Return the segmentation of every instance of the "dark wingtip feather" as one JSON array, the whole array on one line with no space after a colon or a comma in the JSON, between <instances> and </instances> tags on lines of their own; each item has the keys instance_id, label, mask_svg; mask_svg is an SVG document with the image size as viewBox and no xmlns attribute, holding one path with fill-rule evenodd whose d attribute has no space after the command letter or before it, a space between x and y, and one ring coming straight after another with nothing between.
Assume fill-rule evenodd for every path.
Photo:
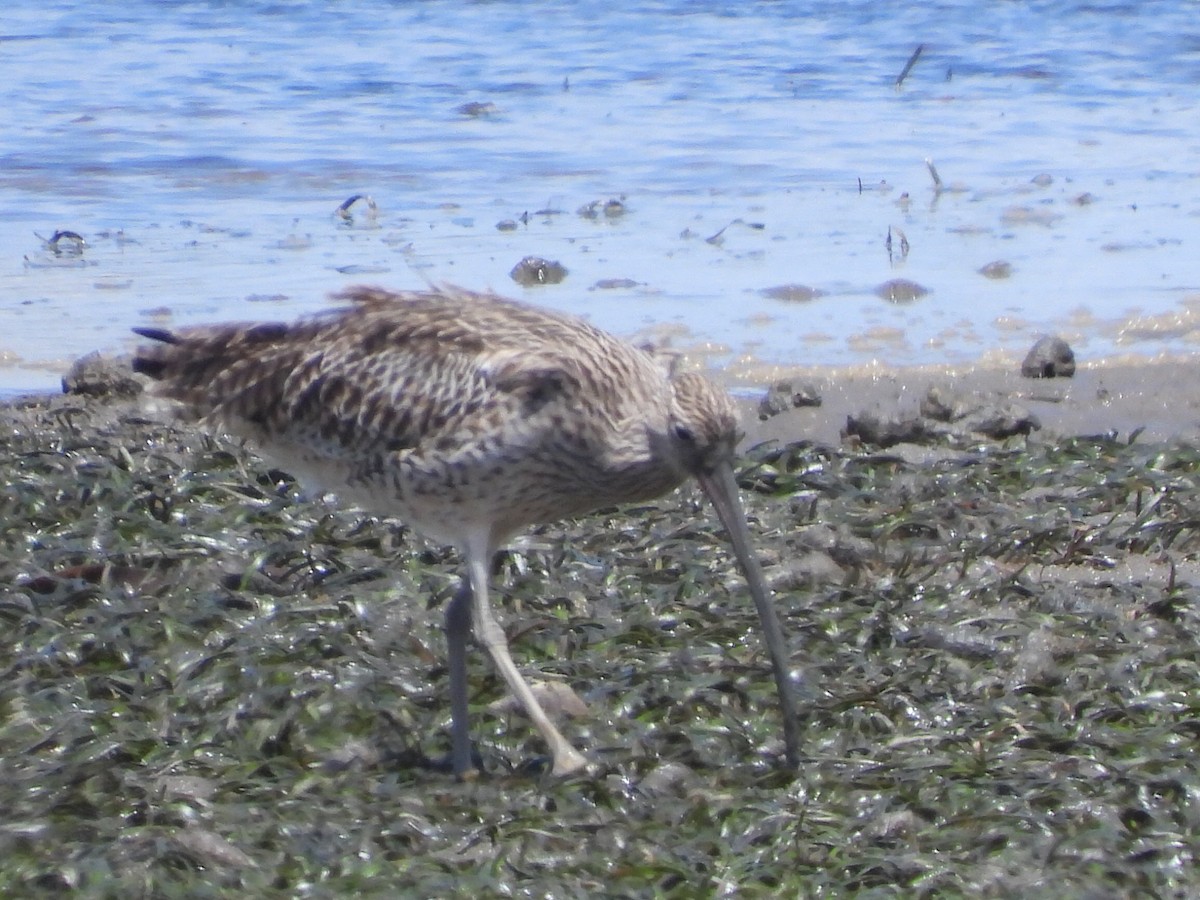
<instances>
[{"instance_id":1,"label":"dark wingtip feather","mask_svg":"<svg viewBox=\"0 0 1200 900\"><path fill-rule=\"evenodd\" d=\"M163 329L151 328L142 328L136 327L131 330L140 336L163 343L178 345L182 343L182 339L171 332Z\"/></svg>"}]
</instances>

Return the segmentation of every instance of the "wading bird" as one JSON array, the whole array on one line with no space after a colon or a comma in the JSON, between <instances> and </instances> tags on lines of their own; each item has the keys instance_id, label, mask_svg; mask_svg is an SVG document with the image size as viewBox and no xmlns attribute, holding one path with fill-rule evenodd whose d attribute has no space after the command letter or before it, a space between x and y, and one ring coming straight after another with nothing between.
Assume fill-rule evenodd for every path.
<instances>
[{"instance_id":1,"label":"wading bird","mask_svg":"<svg viewBox=\"0 0 1200 900\"><path fill-rule=\"evenodd\" d=\"M587 763L549 720L513 661L488 599L489 567L494 556L518 531L610 505L653 499L695 476L711 500L736 552L759 614L779 696L788 763L798 763L798 723L785 641L750 542L732 467L738 431L735 408L727 393L698 373L671 375L661 360L578 319L496 297L451 288L399 293L356 287L338 296L344 307L292 323L216 324L172 330L134 329L154 342L138 349L133 368L157 381L156 392L218 429L249 439L266 456L305 482L379 514L396 516L430 538L458 548L467 573L445 612L452 718L451 763L460 777L474 771L468 716L467 643L473 632L548 745L556 774L572 773Z\"/></svg>"}]
</instances>

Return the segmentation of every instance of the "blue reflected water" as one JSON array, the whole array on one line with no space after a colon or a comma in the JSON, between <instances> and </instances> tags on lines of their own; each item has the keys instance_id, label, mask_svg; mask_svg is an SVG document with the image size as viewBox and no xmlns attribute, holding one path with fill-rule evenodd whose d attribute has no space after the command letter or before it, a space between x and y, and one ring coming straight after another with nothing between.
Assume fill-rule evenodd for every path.
<instances>
[{"instance_id":1,"label":"blue reflected water","mask_svg":"<svg viewBox=\"0 0 1200 900\"><path fill-rule=\"evenodd\" d=\"M120 7L12 0L0 22L0 388L54 386L58 369L83 351L127 347L130 325L230 318L284 318L323 307L331 290L362 281L406 288L444 280L499 291L582 314L621 334L649 331L751 380L754 362L848 364L876 359L897 365L1018 355L1045 330L1066 334L1084 358L1124 351L1188 351L1198 331L1200 185L1200 19L1194 2L1128 3L694 3L409 2L357 4L128 2ZM529 253L560 261L571 273L562 285L522 289L506 273ZM896 277L918 282L931 293L904 306L879 299L877 286ZM57 256L41 243L60 228L79 232L88 242L82 257ZM333 211L357 192L375 198L379 216L345 223ZM762 290L788 283L819 289L824 295L802 304L764 297ZM579 207L614 197L626 204L621 217L582 218ZM1012 264L1011 278L990 280L977 271L996 259ZM925 50L899 90L894 79L918 43ZM932 158L945 188L936 193L924 159ZM602 279L631 279L633 287L596 289Z\"/></svg>"}]
</instances>

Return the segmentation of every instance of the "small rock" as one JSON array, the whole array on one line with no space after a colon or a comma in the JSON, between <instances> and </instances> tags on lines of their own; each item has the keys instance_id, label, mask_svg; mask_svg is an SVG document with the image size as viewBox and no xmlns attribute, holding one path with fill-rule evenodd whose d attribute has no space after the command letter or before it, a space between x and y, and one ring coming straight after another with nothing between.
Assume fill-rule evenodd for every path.
<instances>
[{"instance_id":1,"label":"small rock","mask_svg":"<svg viewBox=\"0 0 1200 900\"><path fill-rule=\"evenodd\" d=\"M895 303L904 303L911 302L928 294L929 290L920 284L904 279L894 279L881 284L875 289L875 293L884 300Z\"/></svg>"},{"instance_id":2,"label":"small rock","mask_svg":"<svg viewBox=\"0 0 1200 900\"><path fill-rule=\"evenodd\" d=\"M995 639L980 634L966 627L931 625L909 635L903 643L918 647L941 651L969 660L996 660L1000 655L1000 647Z\"/></svg>"},{"instance_id":3,"label":"small rock","mask_svg":"<svg viewBox=\"0 0 1200 900\"><path fill-rule=\"evenodd\" d=\"M761 294L767 298L780 300L788 302L809 302L824 295L824 291L800 284L784 284L761 290Z\"/></svg>"},{"instance_id":4,"label":"small rock","mask_svg":"<svg viewBox=\"0 0 1200 900\"><path fill-rule=\"evenodd\" d=\"M134 375L127 360L120 360L93 352L77 360L62 379L62 393L92 397L134 397L142 392L143 386Z\"/></svg>"},{"instance_id":5,"label":"small rock","mask_svg":"<svg viewBox=\"0 0 1200 900\"><path fill-rule=\"evenodd\" d=\"M932 420L955 425L955 431L979 433L994 439L1003 439L1019 434L1028 435L1031 431L1041 429L1040 421L1024 407L1014 403L994 403L991 398L980 395L961 396L934 385L922 400L920 406L921 415Z\"/></svg>"},{"instance_id":6,"label":"small rock","mask_svg":"<svg viewBox=\"0 0 1200 900\"><path fill-rule=\"evenodd\" d=\"M351 770L361 770L378 765L382 758L382 754L376 747L365 741L355 738L351 738L340 747L336 748L326 756L323 762L325 769L330 772L341 772Z\"/></svg>"},{"instance_id":7,"label":"small rock","mask_svg":"<svg viewBox=\"0 0 1200 900\"><path fill-rule=\"evenodd\" d=\"M257 868L257 864L250 856L220 835L212 831L197 826L178 829L172 837L174 845L189 857L198 865L206 868L213 867L236 869L250 869Z\"/></svg>"},{"instance_id":8,"label":"small rock","mask_svg":"<svg viewBox=\"0 0 1200 900\"><path fill-rule=\"evenodd\" d=\"M993 280L1000 280L1009 278L1012 274L1013 268L1009 262L1002 260L996 260L985 265L978 270L981 275Z\"/></svg>"},{"instance_id":9,"label":"small rock","mask_svg":"<svg viewBox=\"0 0 1200 900\"><path fill-rule=\"evenodd\" d=\"M1021 372L1023 376L1033 378L1072 377L1076 367L1074 353L1068 344L1062 339L1056 336L1046 336L1037 341L1022 363Z\"/></svg>"},{"instance_id":10,"label":"small rock","mask_svg":"<svg viewBox=\"0 0 1200 900\"><path fill-rule=\"evenodd\" d=\"M916 813L908 809L882 811L866 822L863 832L877 842L896 842L918 832L928 824L919 818Z\"/></svg>"},{"instance_id":11,"label":"small rock","mask_svg":"<svg viewBox=\"0 0 1200 900\"><path fill-rule=\"evenodd\" d=\"M791 381L783 380L772 385L761 400L759 408L759 419L765 420L793 408L819 406L823 403L819 393L814 385L807 383L795 387Z\"/></svg>"},{"instance_id":12,"label":"small rock","mask_svg":"<svg viewBox=\"0 0 1200 900\"><path fill-rule=\"evenodd\" d=\"M1072 656L1076 651L1072 650L1064 639L1056 637L1050 628L1042 627L1031 632L1022 640L1010 667L1008 681L1013 688L1035 685L1051 686L1060 683L1064 674L1055 659L1056 652L1066 657Z\"/></svg>"},{"instance_id":13,"label":"small rock","mask_svg":"<svg viewBox=\"0 0 1200 900\"><path fill-rule=\"evenodd\" d=\"M920 418L888 418L872 412L865 412L856 417L848 416L843 435L857 437L864 443L886 448L902 442L918 442L928 437L930 432Z\"/></svg>"},{"instance_id":14,"label":"small rock","mask_svg":"<svg viewBox=\"0 0 1200 900\"><path fill-rule=\"evenodd\" d=\"M949 423L965 417L975 408L967 400L936 385L931 387L920 403L920 415L942 422Z\"/></svg>"},{"instance_id":15,"label":"small rock","mask_svg":"<svg viewBox=\"0 0 1200 900\"><path fill-rule=\"evenodd\" d=\"M1007 227L1034 225L1049 227L1063 217L1060 213L1048 208L1014 205L1004 209L1001 214L1001 223Z\"/></svg>"},{"instance_id":16,"label":"small rock","mask_svg":"<svg viewBox=\"0 0 1200 900\"><path fill-rule=\"evenodd\" d=\"M487 101L473 101L461 105L454 110L462 116L472 118L476 118L493 116L498 112L498 108L494 103Z\"/></svg>"},{"instance_id":17,"label":"small rock","mask_svg":"<svg viewBox=\"0 0 1200 900\"><path fill-rule=\"evenodd\" d=\"M1032 431L1041 429L1041 425L1037 417L1020 405L1013 403L1005 403L997 406L980 410L970 417L966 425L972 431L999 440L1018 435L1029 435Z\"/></svg>"},{"instance_id":18,"label":"small rock","mask_svg":"<svg viewBox=\"0 0 1200 900\"><path fill-rule=\"evenodd\" d=\"M834 526L824 523L815 523L811 525L800 526L794 531L798 548L814 551L821 551L840 567L847 568L860 568L878 557L879 551L875 543L870 539L856 535L851 528L845 525Z\"/></svg>"},{"instance_id":19,"label":"small rock","mask_svg":"<svg viewBox=\"0 0 1200 900\"><path fill-rule=\"evenodd\" d=\"M578 216L590 219L597 219L603 216L609 218L617 218L625 214L626 208L621 199L612 198L606 201L594 200L580 207L577 211Z\"/></svg>"},{"instance_id":20,"label":"small rock","mask_svg":"<svg viewBox=\"0 0 1200 900\"><path fill-rule=\"evenodd\" d=\"M796 591L818 584L839 584L844 583L847 571L827 553L818 549L794 553L786 562L769 570L766 576L769 588L776 592ZM729 585L734 587L736 583Z\"/></svg>"},{"instance_id":21,"label":"small rock","mask_svg":"<svg viewBox=\"0 0 1200 900\"><path fill-rule=\"evenodd\" d=\"M522 259L509 273L512 279L523 286L530 286L560 283L567 275L567 269L556 261L550 261L537 257L529 256Z\"/></svg>"},{"instance_id":22,"label":"small rock","mask_svg":"<svg viewBox=\"0 0 1200 900\"><path fill-rule=\"evenodd\" d=\"M653 798L667 796L685 796L697 785L698 777L694 771L682 763L668 761L661 763L643 777L637 786L639 792L648 797Z\"/></svg>"},{"instance_id":23,"label":"small rock","mask_svg":"<svg viewBox=\"0 0 1200 900\"><path fill-rule=\"evenodd\" d=\"M216 793L218 785L213 779L190 775L163 775L157 781L157 785L161 791L164 798L168 800L180 800L202 804L210 800Z\"/></svg>"}]
</instances>

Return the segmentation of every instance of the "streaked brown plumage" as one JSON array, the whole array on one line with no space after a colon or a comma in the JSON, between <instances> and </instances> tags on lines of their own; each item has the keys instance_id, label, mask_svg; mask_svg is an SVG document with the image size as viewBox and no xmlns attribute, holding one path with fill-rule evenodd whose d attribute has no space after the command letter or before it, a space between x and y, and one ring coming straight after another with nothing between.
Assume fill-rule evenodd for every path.
<instances>
[{"instance_id":1,"label":"streaked brown plumage","mask_svg":"<svg viewBox=\"0 0 1200 900\"><path fill-rule=\"evenodd\" d=\"M375 512L397 516L434 540L454 545L465 555L468 576L446 611L453 721L453 766L460 775L471 769L466 676L466 641L473 630L549 745L556 773L572 772L586 763L545 716L514 664L487 600L488 569L494 553L527 526L660 495L695 475L713 501L745 571L762 621L780 695L788 760L797 762L798 733L784 641L750 545L731 467L737 434L736 412L727 393L697 374L671 375L658 359L577 319L487 295L455 289L398 293L359 287L341 295L346 307L290 324L222 324L167 331L137 330L157 343L139 348L133 367L159 381L158 391L217 428L249 438L270 458L302 480Z\"/></svg>"}]
</instances>

